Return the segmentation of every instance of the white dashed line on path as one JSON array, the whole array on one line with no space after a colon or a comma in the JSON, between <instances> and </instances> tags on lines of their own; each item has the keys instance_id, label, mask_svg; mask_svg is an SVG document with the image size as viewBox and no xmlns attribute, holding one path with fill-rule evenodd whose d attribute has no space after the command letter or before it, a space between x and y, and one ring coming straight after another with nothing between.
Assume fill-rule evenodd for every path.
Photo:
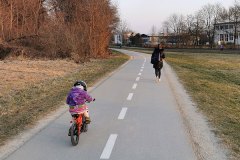
<instances>
[{"instance_id":1,"label":"white dashed line on path","mask_svg":"<svg viewBox=\"0 0 240 160\"><path fill-rule=\"evenodd\" d=\"M100 159L109 159L111 155L112 150L113 148L118 135L116 134L111 134L109 138L103 151L101 155Z\"/></svg>"},{"instance_id":2,"label":"white dashed line on path","mask_svg":"<svg viewBox=\"0 0 240 160\"><path fill-rule=\"evenodd\" d=\"M127 109L125 106L124 109L123 107L118 117L119 121L120 120L124 119L125 115L126 115Z\"/></svg>"},{"instance_id":3,"label":"white dashed line on path","mask_svg":"<svg viewBox=\"0 0 240 160\"><path fill-rule=\"evenodd\" d=\"M139 81L140 79L140 77L138 77L137 76L136 81Z\"/></svg>"},{"instance_id":4,"label":"white dashed line on path","mask_svg":"<svg viewBox=\"0 0 240 160\"><path fill-rule=\"evenodd\" d=\"M132 87L132 89L136 89L137 85L137 83L134 83Z\"/></svg>"},{"instance_id":5,"label":"white dashed line on path","mask_svg":"<svg viewBox=\"0 0 240 160\"><path fill-rule=\"evenodd\" d=\"M127 98L128 101L132 100L133 94L134 93L129 93L129 94Z\"/></svg>"},{"instance_id":6,"label":"white dashed line on path","mask_svg":"<svg viewBox=\"0 0 240 160\"><path fill-rule=\"evenodd\" d=\"M142 73L137 74L140 75L142 75Z\"/></svg>"}]
</instances>

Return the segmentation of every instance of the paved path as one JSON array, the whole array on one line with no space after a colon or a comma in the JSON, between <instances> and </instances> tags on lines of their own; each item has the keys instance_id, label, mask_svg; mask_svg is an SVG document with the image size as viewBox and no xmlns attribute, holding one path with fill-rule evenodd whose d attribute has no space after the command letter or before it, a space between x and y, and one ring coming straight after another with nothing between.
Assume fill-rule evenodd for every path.
<instances>
[{"instance_id":1,"label":"paved path","mask_svg":"<svg viewBox=\"0 0 240 160\"><path fill-rule=\"evenodd\" d=\"M154 71L151 64L149 55L128 51L123 51L133 57L127 64L103 82L94 88L91 92L92 96L96 98L95 102L89 105L92 122L87 133L80 134L80 142L77 146L73 147L67 134L71 117L67 112L51 123L44 129L34 136L19 149L9 156L6 160L73 160L77 159L88 160L108 159L115 160L195 160L196 158L192 148L190 140L185 130L181 116L178 111L176 102L174 96L166 79L164 69L162 75L162 82L156 83L154 77Z\"/></svg>"}]
</instances>

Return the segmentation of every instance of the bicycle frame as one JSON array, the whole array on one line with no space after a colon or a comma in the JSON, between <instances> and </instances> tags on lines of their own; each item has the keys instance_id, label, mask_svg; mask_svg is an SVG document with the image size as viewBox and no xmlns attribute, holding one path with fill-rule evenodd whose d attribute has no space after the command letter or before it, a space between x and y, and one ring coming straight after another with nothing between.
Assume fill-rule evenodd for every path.
<instances>
[{"instance_id":1,"label":"bicycle frame","mask_svg":"<svg viewBox=\"0 0 240 160\"><path fill-rule=\"evenodd\" d=\"M76 124L78 128L77 127L78 131L78 135L80 135L81 131L81 128L83 123L82 119L83 121L83 114L84 113L80 114L76 117L73 117L73 121L69 122L72 123L76 123Z\"/></svg>"}]
</instances>

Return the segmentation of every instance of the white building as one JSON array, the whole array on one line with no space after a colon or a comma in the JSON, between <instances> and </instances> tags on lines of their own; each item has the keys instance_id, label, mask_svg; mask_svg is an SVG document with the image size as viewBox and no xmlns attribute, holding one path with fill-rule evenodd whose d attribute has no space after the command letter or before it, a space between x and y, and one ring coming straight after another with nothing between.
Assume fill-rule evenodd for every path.
<instances>
[{"instance_id":1,"label":"white building","mask_svg":"<svg viewBox=\"0 0 240 160\"><path fill-rule=\"evenodd\" d=\"M234 24L235 26L235 22L227 22L223 23L219 23L215 24L215 35L214 40L215 44L221 45L219 44L225 44L234 43L234 39L235 29ZM237 30L236 41L236 45L240 45L240 22L238 22L239 26L238 24Z\"/></svg>"},{"instance_id":2,"label":"white building","mask_svg":"<svg viewBox=\"0 0 240 160\"><path fill-rule=\"evenodd\" d=\"M122 45L122 35L120 34L115 34L114 37L114 44L118 45Z\"/></svg>"}]
</instances>

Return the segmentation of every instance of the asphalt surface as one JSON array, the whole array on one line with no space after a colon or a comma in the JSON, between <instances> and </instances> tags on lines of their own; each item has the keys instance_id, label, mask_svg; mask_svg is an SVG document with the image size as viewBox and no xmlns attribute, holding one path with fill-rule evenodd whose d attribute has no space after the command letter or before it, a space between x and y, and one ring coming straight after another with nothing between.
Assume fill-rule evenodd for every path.
<instances>
[{"instance_id":1,"label":"asphalt surface","mask_svg":"<svg viewBox=\"0 0 240 160\"><path fill-rule=\"evenodd\" d=\"M78 146L72 146L70 139L67 135L70 124L71 117L68 111L52 122L46 127L34 136L21 147L5 159L7 160L72 160L76 159L87 160L110 159L111 160L193 160L197 159L193 149L191 141L185 129L181 115L177 108L176 100L169 84L165 76L167 74L163 67L162 74L162 78L160 84L155 81L154 71L151 64L149 55L128 51L123 51L133 57L130 61L107 79L93 89L90 93L97 100L89 105L90 115L92 120L88 132L80 134L80 140Z\"/></svg>"}]
</instances>

